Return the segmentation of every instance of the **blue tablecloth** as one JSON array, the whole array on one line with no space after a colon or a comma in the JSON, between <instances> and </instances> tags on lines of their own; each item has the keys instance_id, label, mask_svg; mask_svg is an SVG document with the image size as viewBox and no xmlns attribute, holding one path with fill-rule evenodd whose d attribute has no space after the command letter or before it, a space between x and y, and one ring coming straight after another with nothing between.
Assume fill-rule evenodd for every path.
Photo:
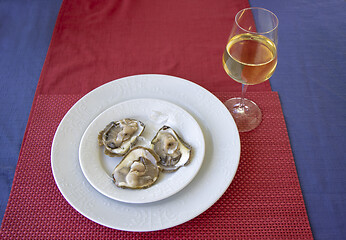
<instances>
[{"instance_id":1,"label":"blue tablecloth","mask_svg":"<svg viewBox=\"0 0 346 240\"><path fill-rule=\"evenodd\" d=\"M0 147L1 151L0 158L0 216L2 220L6 207L23 138L37 84L46 55L62 0L57 1L35 0L30 1L12 0L2 0L0 3L0 87L1 91L0 100Z\"/></svg>"},{"instance_id":2,"label":"blue tablecloth","mask_svg":"<svg viewBox=\"0 0 346 240\"><path fill-rule=\"evenodd\" d=\"M271 80L272 89L279 92L290 138L299 178L313 234L316 239L343 239L346 234L346 153L345 149L346 121L346 68L346 23L345 18L346 4L343 0L289 1L252 0L249 5L264 7L276 13L279 19L279 40L278 53L279 60L277 69ZM5 0L0 2L0 86L1 90L0 103L1 108L0 121L0 212L1 220L4 214L28 117L36 87L45 58L58 12L61 4L61 0L35 0L29 1Z\"/></svg>"}]
</instances>

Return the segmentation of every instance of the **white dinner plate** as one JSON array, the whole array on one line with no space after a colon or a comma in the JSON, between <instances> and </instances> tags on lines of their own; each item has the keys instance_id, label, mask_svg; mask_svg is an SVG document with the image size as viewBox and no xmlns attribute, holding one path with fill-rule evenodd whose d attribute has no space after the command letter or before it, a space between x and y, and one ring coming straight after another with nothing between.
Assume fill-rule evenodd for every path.
<instances>
[{"instance_id":1,"label":"white dinner plate","mask_svg":"<svg viewBox=\"0 0 346 240\"><path fill-rule=\"evenodd\" d=\"M172 76L153 74L126 77L110 82L95 89L79 100L68 112L64 117L55 133L51 151L51 161L54 178L59 189L67 201L80 213L91 220L102 225L116 229L130 231L151 231L169 228L181 224L194 218L209 208L219 199L229 186L234 177L239 163L240 153L240 142L238 130L232 117L222 102L211 93L202 87L187 80ZM198 123L202 130L205 142L205 156L201 167L194 179L184 188L176 194L162 200L150 203L140 204L126 203L109 198L98 192L86 179L80 167L78 153L79 145L83 134L91 122L101 113L110 107L121 102L138 98L152 98L164 100L175 104L185 109Z\"/></svg>"},{"instance_id":2,"label":"white dinner plate","mask_svg":"<svg viewBox=\"0 0 346 240\"><path fill-rule=\"evenodd\" d=\"M130 203L146 203L161 200L170 196L176 193L185 187L194 178L201 166L203 161L205 146L203 134L197 122L188 112L174 104L169 102L157 99L148 99L135 99L122 102L111 107L103 112L89 125L82 138L79 149L79 159L82 170L89 183L96 189L107 197L117 200ZM102 130L111 122L120 120L125 118L130 118L138 120L145 124L145 127L135 146L139 146L150 147L150 143L159 129L165 125L173 128L182 139L192 147L192 153L189 164L181 168L174 172L161 172L158 179L153 186L145 189L125 189L117 187L113 182L112 173L116 165L120 163L123 157L110 157L104 154L104 148L99 146L98 141L98 134Z\"/></svg>"}]
</instances>

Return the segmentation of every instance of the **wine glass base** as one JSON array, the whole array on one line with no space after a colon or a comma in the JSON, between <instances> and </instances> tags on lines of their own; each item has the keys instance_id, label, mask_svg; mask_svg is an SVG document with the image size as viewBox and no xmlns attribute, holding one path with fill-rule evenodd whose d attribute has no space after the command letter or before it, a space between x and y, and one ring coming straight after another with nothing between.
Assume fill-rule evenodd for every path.
<instances>
[{"instance_id":1,"label":"wine glass base","mask_svg":"<svg viewBox=\"0 0 346 240\"><path fill-rule=\"evenodd\" d=\"M252 130L256 128L260 123L262 119L262 114L260 108L253 101L246 99L244 99L244 107L240 107L240 104L241 98L231 98L224 103L225 105L232 115L236 123L239 132L247 132Z\"/></svg>"}]
</instances>

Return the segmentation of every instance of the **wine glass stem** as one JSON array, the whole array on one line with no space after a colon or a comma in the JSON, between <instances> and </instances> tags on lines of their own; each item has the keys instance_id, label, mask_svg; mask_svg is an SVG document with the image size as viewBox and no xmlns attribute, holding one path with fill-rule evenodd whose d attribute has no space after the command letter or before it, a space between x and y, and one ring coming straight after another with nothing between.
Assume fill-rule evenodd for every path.
<instances>
[{"instance_id":1,"label":"wine glass stem","mask_svg":"<svg viewBox=\"0 0 346 240\"><path fill-rule=\"evenodd\" d=\"M245 100L245 95L248 85L242 84L242 90L241 97L240 106L238 107L243 108L244 108L245 104L244 98Z\"/></svg>"}]
</instances>

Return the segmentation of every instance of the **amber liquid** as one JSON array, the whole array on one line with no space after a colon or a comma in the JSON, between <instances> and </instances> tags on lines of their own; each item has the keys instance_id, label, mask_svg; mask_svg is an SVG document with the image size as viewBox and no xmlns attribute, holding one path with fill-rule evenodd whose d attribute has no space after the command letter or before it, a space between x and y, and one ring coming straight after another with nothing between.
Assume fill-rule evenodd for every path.
<instances>
[{"instance_id":1,"label":"amber liquid","mask_svg":"<svg viewBox=\"0 0 346 240\"><path fill-rule=\"evenodd\" d=\"M260 83L270 78L274 72L277 64L277 53L275 44L269 39L261 35L245 34L241 34L235 36L229 40L223 55L223 66L228 75L234 80L247 85L252 85Z\"/></svg>"}]
</instances>

